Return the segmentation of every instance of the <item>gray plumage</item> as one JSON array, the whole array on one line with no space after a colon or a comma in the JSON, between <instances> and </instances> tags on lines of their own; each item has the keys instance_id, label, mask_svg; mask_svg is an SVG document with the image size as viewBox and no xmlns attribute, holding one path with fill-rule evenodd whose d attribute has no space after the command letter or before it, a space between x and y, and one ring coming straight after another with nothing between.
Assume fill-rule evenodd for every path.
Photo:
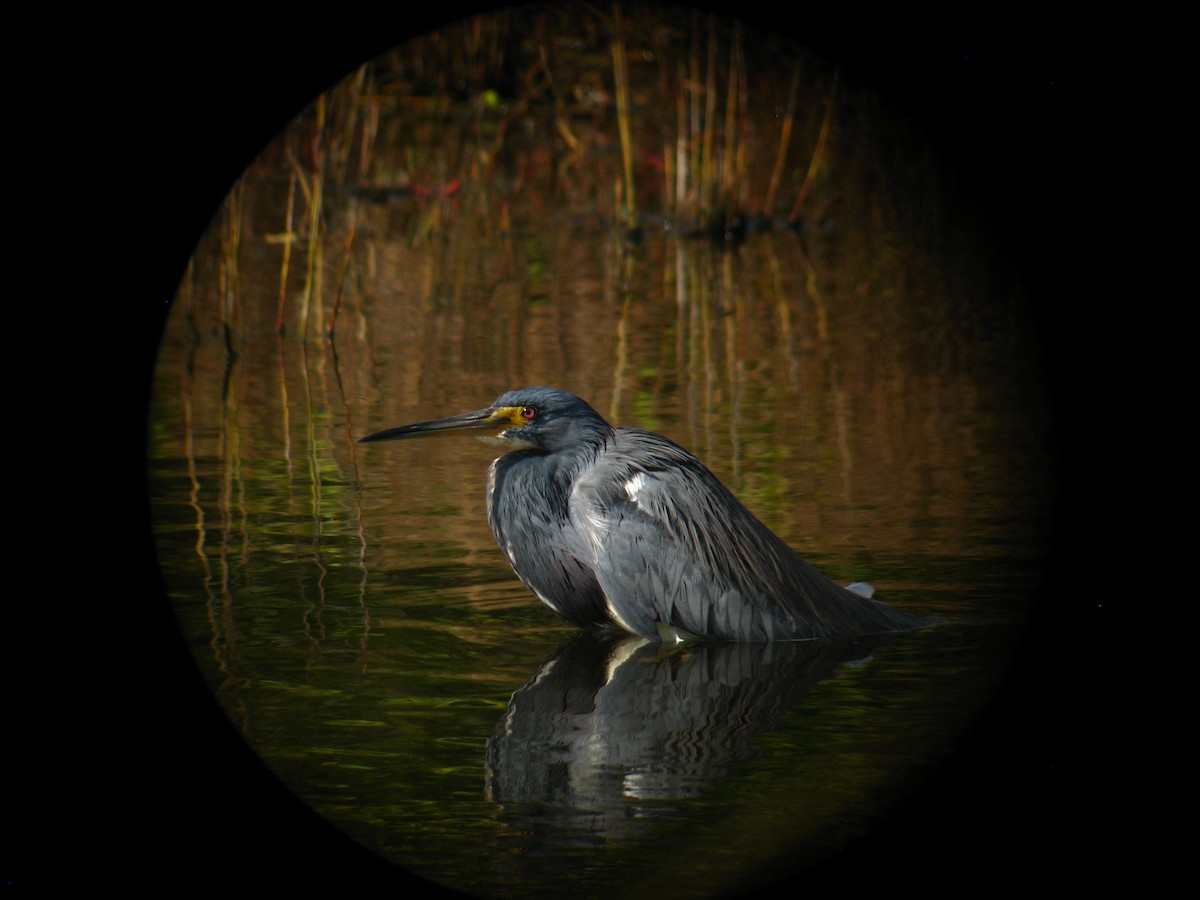
<instances>
[{"instance_id":1,"label":"gray plumage","mask_svg":"<svg viewBox=\"0 0 1200 900\"><path fill-rule=\"evenodd\" d=\"M865 596L864 585L846 589L833 584L750 513L696 457L661 435L635 428L610 426L595 410L575 395L548 388L530 388L504 393L486 410L378 432L363 441L394 439L448 429L501 427L489 440L513 449L493 461L487 479L487 518L497 541L519 578L554 612L584 627L613 624L651 640L700 638L745 641L793 640L890 632L915 627L920 620Z\"/></svg>"}]
</instances>

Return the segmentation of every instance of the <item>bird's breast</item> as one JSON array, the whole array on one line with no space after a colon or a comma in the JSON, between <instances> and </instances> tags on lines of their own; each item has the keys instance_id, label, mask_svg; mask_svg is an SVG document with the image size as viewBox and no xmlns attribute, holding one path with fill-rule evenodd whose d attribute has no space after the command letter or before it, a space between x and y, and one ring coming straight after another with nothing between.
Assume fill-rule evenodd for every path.
<instances>
[{"instance_id":1,"label":"bird's breast","mask_svg":"<svg viewBox=\"0 0 1200 900\"><path fill-rule=\"evenodd\" d=\"M586 626L606 621L602 592L594 571L592 549L573 523L569 511L570 481L559 468L547 463L546 454L516 452L504 455L493 462L488 473L487 502L489 523L498 544L516 574L542 602L564 618Z\"/></svg>"}]
</instances>

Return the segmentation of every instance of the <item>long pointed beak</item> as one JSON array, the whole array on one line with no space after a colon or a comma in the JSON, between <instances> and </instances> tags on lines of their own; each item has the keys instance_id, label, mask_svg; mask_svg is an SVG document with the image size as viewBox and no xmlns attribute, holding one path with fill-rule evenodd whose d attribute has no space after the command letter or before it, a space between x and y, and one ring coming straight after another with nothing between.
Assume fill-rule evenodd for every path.
<instances>
[{"instance_id":1,"label":"long pointed beak","mask_svg":"<svg viewBox=\"0 0 1200 900\"><path fill-rule=\"evenodd\" d=\"M515 424L517 410L506 407L491 407L484 409L444 418L389 428L370 434L359 439L358 443L377 442L423 436L443 431L452 431L496 427L507 427Z\"/></svg>"}]
</instances>

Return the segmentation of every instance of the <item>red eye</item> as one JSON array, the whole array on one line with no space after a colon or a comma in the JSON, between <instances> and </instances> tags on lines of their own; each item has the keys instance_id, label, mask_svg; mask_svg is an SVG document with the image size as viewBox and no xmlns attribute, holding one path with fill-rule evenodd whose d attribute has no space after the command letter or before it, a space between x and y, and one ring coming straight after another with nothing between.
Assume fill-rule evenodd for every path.
<instances>
[{"instance_id":1,"label":"red eye","mask_svg":"<svg viewBox=\"0 0 1200 900\"><path fill-rule=\"evenodd\" d=\"M533 420L538 414L538 410L532 406L526 406L521 409L521 416L527 420Z\"/></svg>"}]
</instances>

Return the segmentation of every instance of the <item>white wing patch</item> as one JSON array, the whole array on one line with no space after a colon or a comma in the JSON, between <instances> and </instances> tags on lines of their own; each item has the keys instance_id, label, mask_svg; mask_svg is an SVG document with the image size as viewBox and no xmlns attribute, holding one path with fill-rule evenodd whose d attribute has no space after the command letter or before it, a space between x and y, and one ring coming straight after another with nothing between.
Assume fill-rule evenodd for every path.
<instances>
[{"instance_id":1,"label":"white wing patch","mask_svg":"<svg viewBox=\"0 0 1200 900\"><path fill-rule=\"evenodd\" d=\"M639 500L639 495L645 486L647 475L642 472L636 472L624 485L625 493L629 500L642 509L642 505Z\"/></svg>"}]
</instances>

